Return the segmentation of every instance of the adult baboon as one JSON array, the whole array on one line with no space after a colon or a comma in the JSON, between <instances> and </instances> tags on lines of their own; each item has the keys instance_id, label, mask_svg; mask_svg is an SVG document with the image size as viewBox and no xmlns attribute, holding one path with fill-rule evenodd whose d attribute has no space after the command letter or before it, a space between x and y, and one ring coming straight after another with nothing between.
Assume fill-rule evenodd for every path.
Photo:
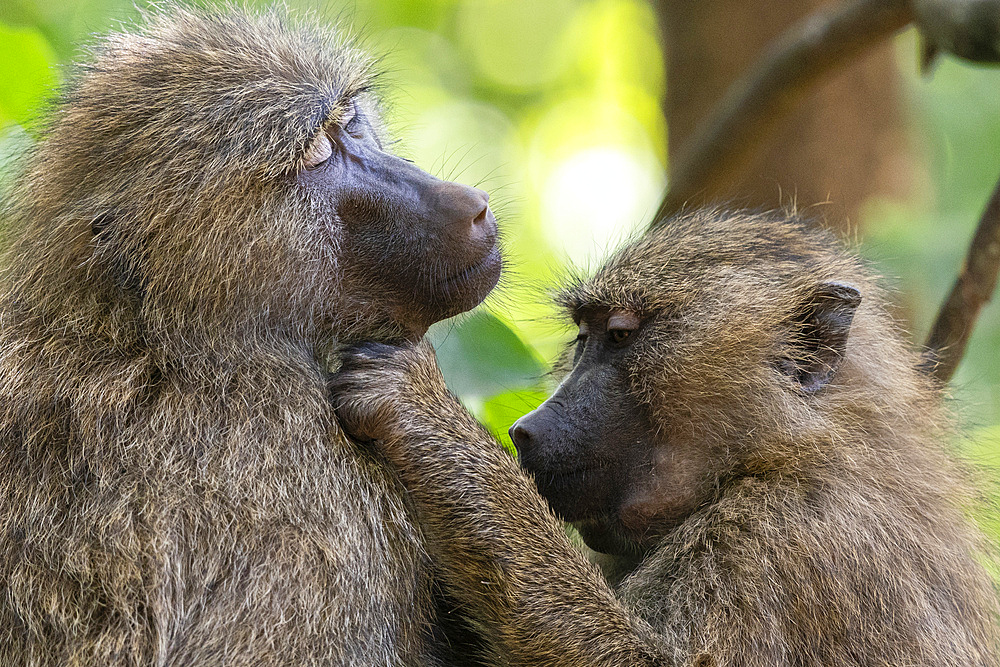
<instances>
[{"instance_id":1,"label":"adult baboon","mask_svg":"<svg viewBox=\"0 0 1000 667\"><path fill-rule=\"evenodd\" d=\"M337 343L362 337L419 337L431 322L475 306L497 282L500 265L494 220L483 191L436 179L387 151L377 109L372 61L343 38L273 13L166 8L155 10L135 32L108 36L61 94L4 215L6 245L0 279L0 665L374 665L437 664L449 647L433 597L432 572L403 490L390 472L341 436L324 380Z\"/></svg>"},{"instance_id":2,"label":"adult baboon","mask_svg":"<svg viewBox=\"0 0 1000 667\"><path fill-rule=\"evenodd\" d=\"M361 347L348 357L333 386L347 430L376 445L402 473L445 581L494 646L510 655L512 664L635 664L623 653L606 653L607 644L577 641L616 628L595 610L611 603L609 586L595 578L534 491L535 484L555 511L574 524L590 547L607 555L619 597L631 611L636 643L661 644L672 665L830 665L995 666L1000 660L997 593L976 556L988 557L981 536L962 513L969 496L942 447L948 428L937 389L917 371L918 356L906 350L873 281L830 236L786 215L703 211L688 213L616 253L594 276L565 288L559 298L581 330L565 361L566 376L550 400L512 427L512 436L533 483L446 391L429 348ZM652 640L638 619L657 631Z\"/></svg>"}]
</instances>

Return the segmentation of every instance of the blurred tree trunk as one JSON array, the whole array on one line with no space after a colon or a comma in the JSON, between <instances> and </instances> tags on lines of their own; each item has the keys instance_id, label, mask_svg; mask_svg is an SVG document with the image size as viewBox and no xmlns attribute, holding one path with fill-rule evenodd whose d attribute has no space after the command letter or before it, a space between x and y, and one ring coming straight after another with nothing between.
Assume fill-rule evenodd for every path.
<instances>
[{"instance_id":1,"label":"blurred tree trunk","mask_svg":"<svg viewBox=\"0 0 1000 667\"><path fill-rule=\"evenodd\" d=\"M891 45L887 43L819 85L763 144L734 182L713 182L705 194L704 201L723 199L736 205L774 207L795 203L801 209L814 204L827 204L812 211L833 226L857 231L859 207L873 194L907 197L914 174L905 139L898 78ZM744 74L771 41L793 23L830 2L818 0L653 0L661 25L667 63L667 94L665 105L671 156L679 150L735 79Z\"/></svg>"}]
</instances>

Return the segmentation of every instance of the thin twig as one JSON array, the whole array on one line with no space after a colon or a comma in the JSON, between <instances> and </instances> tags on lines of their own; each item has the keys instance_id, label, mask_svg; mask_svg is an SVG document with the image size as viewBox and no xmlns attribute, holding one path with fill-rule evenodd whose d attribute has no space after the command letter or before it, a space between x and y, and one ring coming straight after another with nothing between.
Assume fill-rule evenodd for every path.
<instances>
[{"instance_id":1,"label":"thin twig","mask_svg":"<svg viewBox=\"0 0 1000 667\"><path fill-rule=\"evenodd\" d=\"M950 380L963 356L969 338L981 308L990 301L997 285L1000 272L1000 181L996 187L981 217L960 273L949 295L942 305L926 343L927 350L925 368L943 384Z\"/></svg>"},{"instance_id":2,"label":"thin twig","mask_svg":"<svg viewBox=\"0 0 1000 667\"><path fill-rule=\"evenodd\" d=\"M714 111L682 150L673 157L669 188L650 227L655 227L690 201L713 189L714 185L727 183L751 157L755 149L766 140L778 121L790 111L821 77L907 25L913 18L909 0L857 0L846 5L818 12L796 24L774 43L750 72L732 85Z\"/></svg>"}]
</instances>

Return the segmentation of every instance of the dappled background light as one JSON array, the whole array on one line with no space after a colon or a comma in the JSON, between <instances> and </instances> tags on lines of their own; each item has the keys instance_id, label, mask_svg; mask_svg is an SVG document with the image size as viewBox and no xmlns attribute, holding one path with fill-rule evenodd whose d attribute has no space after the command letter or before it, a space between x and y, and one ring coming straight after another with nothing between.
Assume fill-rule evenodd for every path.
<instances>
[{"instance_id":1,"label":"dappled background light","mask_svg":"<svg viewBox=\"0 0 1000 667\"><path fill-rule=\"evenodd\" d=\"M580 151L555 164L541 189L542 216L545 221L544 232L549 245L577 264L594 264L630 232L640 229L656 209L663 190L664 180L648 156L613 147L596 147Z\"/></svg>"},{"instance_id":2,"label":"dappled background light","mask_svg":"<svg viewBox=\"0 0 1000 667\"><path fill-rule=\"evenodd\" d=\"M612 247L648 223L666 184L666 127L661 107L665 91L663 57L655 15L648 2L633 0L285 0L290 7L352 26L365 46L382 55L388 123L398 140L396 151L437 174L484 188L501 221L510 268L498 292L476 313L439 325L431 332L452 385L499 435L544 396L546 368L575 334L555 320L544 291L568 264L591 266ZM866 253L900 291L900 311L918 340L924 335L939 302L951 283L987 191L1000 170L1000 74L944 59L930 80L917 75L914 35L905 33L898 42L898 54L913 115L912 141L927 156L928 180L911 201L872 200L865 209ZM16 153L30 137L33 111L61 77L59 66L80 54L78 43L137 15L132 0L5 0L0 3L0 154ZM986 308L955 384L972 426L995 424L1000 413L1000 307Z\"/></svg>"}]
</instances>

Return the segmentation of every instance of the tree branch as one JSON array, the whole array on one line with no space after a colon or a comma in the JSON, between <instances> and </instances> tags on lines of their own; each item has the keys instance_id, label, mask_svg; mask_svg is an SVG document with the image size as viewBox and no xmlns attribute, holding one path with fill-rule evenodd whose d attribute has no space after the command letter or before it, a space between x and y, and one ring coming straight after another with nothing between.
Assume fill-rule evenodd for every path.
<instances>
[{"instance_id":1,"label":"tree branch","mask_svg":"<svg viewBox=\"0 0 1000 667\"><path fill-rule=\"evenodd\" d=\"M909 0L856 0L846 5L818 12L795 25L774 43L750 72L732 85L713 113L671 161L672 165L669 188L650 226L655 227L690 201L730 180L768 136L779 118L784 117L821 77L907 25L913 18Z\"/></svg>"},{"instance_id":2,"label":"tree branch","mask_svg":"<svg viewBox=\"0 0 1000 667\"><path fill-rule=\"evenodd\" d=\"M942 305L927 341L925 369L943 384L950 380L963 356L969 338L981 308L990 301L997 285L1000 272L1000 182L998 182L978 224L963 266L949 295Z\"/></svg>"}]
</instances>

